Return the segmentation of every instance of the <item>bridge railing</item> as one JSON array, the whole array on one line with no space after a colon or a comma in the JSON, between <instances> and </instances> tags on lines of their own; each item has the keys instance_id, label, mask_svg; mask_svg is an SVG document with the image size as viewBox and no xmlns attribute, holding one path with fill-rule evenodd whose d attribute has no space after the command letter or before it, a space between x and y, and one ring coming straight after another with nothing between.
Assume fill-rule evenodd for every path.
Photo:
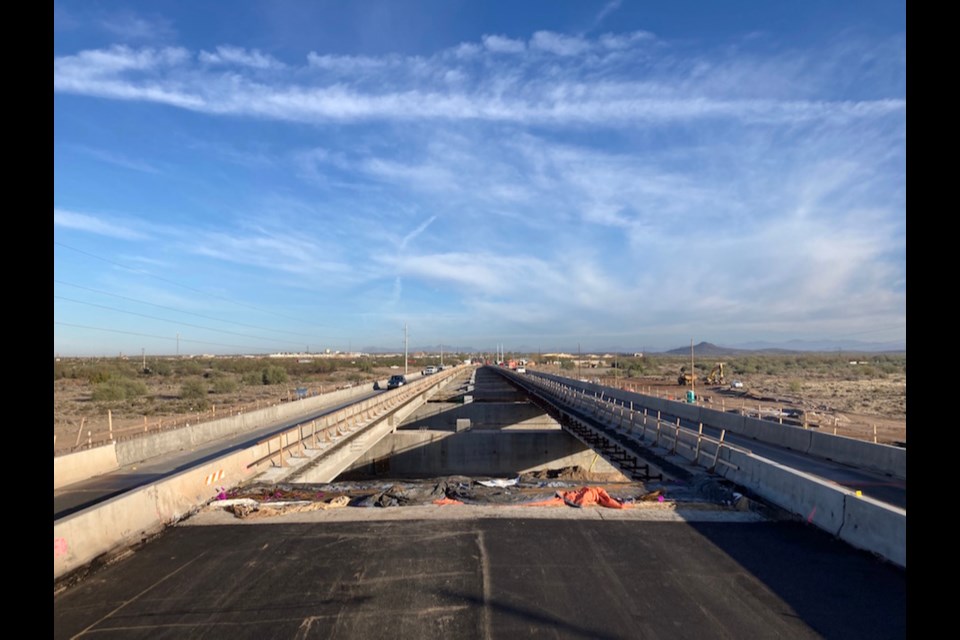
<instances>
[{"instance_id":1,"label":"bridge railing","mask_svg":"<svg viewBox=\"0 0 960 640\"><path fill-rule=\"evenodd\" d=\"M455 369L446 369L436 374L417 380L373 398L354 404L322 417L303 422L257 443L265 447L266 453L251 463L250 468L257 468L264 465L285 466L285 457L305 457L305 450L325 450L388 414L396 408L430 387L458 373Z\"/></svg>"},{"instance_id":2,"label":"bridge railing","mask_svg":"<svg viewBox=\"0 0 960 640\"><path fill-rule=\"evenodd\" d=\"M906 510L863 495L848 488L776 462L745 449L724 442L725 430L717 440L703 435L703 423L695 430L681 426L679 416L674 424L664 423L659 408L652 426L641 420L640 439L646 439L649 431L652 443L713 470L717 473L858 548L874 553L902 567L906 567ZM615 428L623 428L625 406L623 398L607 398L604 390L594 391L546 377L513 376L526 385L540 387L543 392L585 412L592 412L597 420ZM850 455L851 459L864 458L862 447L870 447L904 456L893 461L891 467L895 472L905 461L905 450L824 434L814 434L839 441L830 451L835 455L845 447L858 447ZM629 402L630 417L626 429L636 429L633 403ZM827 446L822 441L811 455L822 454ZM713 458L703 447L704 443L713 444ZM882 452L873 461L886 459ZM700 460L703 454L709 465ZM799 429L795 427L780 427L786 429Z\"/></svg>"}]
</instances>

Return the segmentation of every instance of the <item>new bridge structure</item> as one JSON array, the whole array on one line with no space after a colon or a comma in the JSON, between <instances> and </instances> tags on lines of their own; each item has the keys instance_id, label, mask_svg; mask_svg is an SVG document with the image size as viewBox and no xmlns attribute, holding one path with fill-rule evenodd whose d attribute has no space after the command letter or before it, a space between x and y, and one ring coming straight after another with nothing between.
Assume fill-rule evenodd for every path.
<instances>
[{"instance_id":1,"label":"new bridge structure","mask_svg":"<svg viewBox=\"0 0 960 640\"><path fill-rule=\"evenodd\" d=\"M538 372L459 365L392 390L350 389L54 458L54 637L423 638L502 638L524 636L601 638L672 637L902 638L906 636L906 450ZM514 499L496 504L465 504L452 500L391 508L292 509L273 517L240 519L219 507L232 489L273 486L334 494L345 487L376 486L385 493L408 481L463 488L474 478L499 478L505 488L520 474L573 467L619 479L603 486L668 498L623 509L529 507L516 501L521 489L502 489Z\"/></svg>"}]
</instances>

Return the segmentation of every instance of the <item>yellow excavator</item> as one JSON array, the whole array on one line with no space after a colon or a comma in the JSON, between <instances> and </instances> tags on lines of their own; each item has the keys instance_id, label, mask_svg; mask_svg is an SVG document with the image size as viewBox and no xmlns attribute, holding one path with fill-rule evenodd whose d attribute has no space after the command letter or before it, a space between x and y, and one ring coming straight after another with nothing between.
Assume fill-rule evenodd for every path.
<instances>
[{"instance_id":1,"label":"yellow excavator","mask_svg":"<svg viewBox=\"0 0 960 640\"><path fill-rule=\"evenodd\" d=\"M709 374L704 377L703 381L708 384L723 384L725 379L724 370L725 363L721 362L717 362ZM690 386L694 381L694 374L687 372L685 367L681 367L678 379L678 385L683 386Z\"/></svg>"},{"instance_id":2,"label":"yellow excavator","mask_svg":"<svg viewBox=\"0 0 960 640\"><path fill-rule=\"evenodd\" d=\"M709 374L706 376L705 381L708 384L724 384L724 367L725 363L721 362L717 362Z\"/></svg>"}]
</instances>

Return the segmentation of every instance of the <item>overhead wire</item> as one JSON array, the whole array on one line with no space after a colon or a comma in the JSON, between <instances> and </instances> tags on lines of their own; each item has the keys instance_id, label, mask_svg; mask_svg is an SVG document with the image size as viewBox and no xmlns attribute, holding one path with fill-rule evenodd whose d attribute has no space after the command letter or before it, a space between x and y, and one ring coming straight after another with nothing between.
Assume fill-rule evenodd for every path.
<instances>
[{"instance_id":1,"label":"overhead wire","mask_svg":"<svg viewBox=\"0 0 960 640\"><path fill-rule=\"evenodd\" d=\"M228 347L245 350L255 349L266 352L272 351L272 349L264 347L251 347L247 345L237 345L197 340L150 334L100 327L70 323L54 320L54 324L64 326L85 329L143 337L187 343L192 343L210 346Z\"/></svg>"},{"instance_id":2,"label":"overhead wire","mask_svg":"<svg viewBox=\"0 0 960 640\"><path fill-rule=\"evenodd\" d=\"M311 321L290 316L235 300L213 293L195 288L158 275L134 268L58 241L54 240L54 244L106 263L116 266L137 274L147 276L210 298L214 298L260 312L295 321L308 323Z\"/></svg>"},{"instance_id":3,"label":"overhead wire","mask_svg":"<svg viewBox=\"0 0 960 640\"><path fill-rule=\"evenodd\" d=\"M126 310L90 302L54 295L54 299L58 299L121 313L166 322L173 324L238 336L260 340L265 340L299 345L302 343L285 340L247 334L190 323L177 320L173 320Z\"/></svg>"},{"instance_id":4,"label":"overhead wire","mask_svg":"<svg viewBox=\"0 0 960 640\"><path fill-rule=\"evenodd\" d=\"M54 279L54 282L68 286L141 304L150 306L166 310L202 318L236 325L251 328L303 337L309 339L323 340L320 337L305 334L244 323L233 320L224 319L162 305L85 286Z\"/></svg>"}]
</instances>

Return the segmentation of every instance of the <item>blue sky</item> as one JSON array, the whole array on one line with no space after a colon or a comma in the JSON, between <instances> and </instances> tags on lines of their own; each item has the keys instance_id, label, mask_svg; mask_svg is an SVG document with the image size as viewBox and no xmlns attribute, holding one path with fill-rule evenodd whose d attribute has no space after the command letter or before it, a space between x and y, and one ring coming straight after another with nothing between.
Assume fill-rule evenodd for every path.
<instances>
[{"instance_id":1,"label":"blue sky","mask_svg":"<svg viewBox=\"0 0 960 640\"><path fill-rule=\"evenodd\" d=\"M265 352L402 346L405 323L411 344L541 350L668 349L703 340L726 346L762 341L819 340L906 343L905 8L904 2L472 2L57 2L54 6L54 352L63 355Z\"/></svg>"}]
</instances>

